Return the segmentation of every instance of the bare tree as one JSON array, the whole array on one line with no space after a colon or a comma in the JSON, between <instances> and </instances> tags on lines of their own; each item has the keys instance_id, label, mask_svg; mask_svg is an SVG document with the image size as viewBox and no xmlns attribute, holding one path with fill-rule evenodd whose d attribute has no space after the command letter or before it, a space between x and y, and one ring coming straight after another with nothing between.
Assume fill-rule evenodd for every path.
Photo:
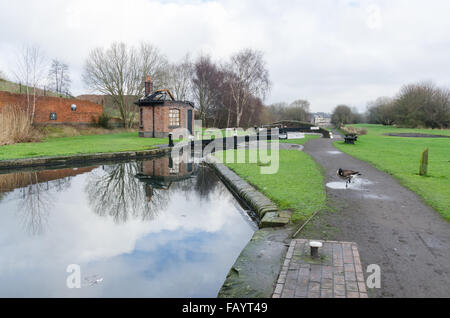
<instances>
[{"instance_id":1,"label":"bare tree","mask_svg":"<svg viewBox=\"0 0 450 318\"><path fill-rule=\"evenodd\" d=\"M216 126L217 122L217 110L223 108L221 101L222 89L224 82L224 74L219 69L211 60L210 56L200 56L195 62L193 67L192 84L192 92L194 100L200 115L200 117L204 124Z\"/></svg>"},{"instance_id":2,"label":"bare tree","mask_svg":"<svg viewBox=\"0 0 450 318\"><path fill-rule=\"evenodd\" d=\"M350 107L346 105L338 105L333 111L331 119L331 122L337 126L338 128L342 125L349 124L353 123L353 115L352 111Z\"/></svg>"},{"instance_id":3,"label":"bare tree","mask_svg":"<svg viewBox=\"0 0 450 318\"><path fill-rule=\"evenodd\" d=\"M300 99L293 102L289 105L289 114L290 119L295 120L307 122L309 122L310 112L309 114L310 104L307 100L305 100Z\"/></svg>"},{"instance_id":4,"label":"bare tree","mask_svg":"<svg viewBox=\"0 0 450 318\"><path fill-rule=\"evenodd\" d=\"M2 80L6 81L7 79L7 77L5 73L1 70L0 71L0 80Z\"/></svg>"},{"instance_id":5,"label":"bare tree","mask_svg":"<svg viewBox=\"0 0 450 318\"><path fill-rule=\"evenodd\" d=\"M84 69L83 78L86 85L92 89L111 97L114 103L119 109L120 114L124 127L132 127L135 118L137 109L133 102L135 98L143 95L144 89L144 82L147 75L151 75L155 84L155 88L167 85L167 61L165 57L159 53L158 49L151 45L143 42L138 48L134 47L128 47L123 43L113 43L108 49L98 48L91 51L86 61Z\"/></svg>"},{"instance_id":6,"label":"bare tree","mask_svg":"<svg viewBox=\"0 0 450 318\"><path fill-rule=\"evenodd\" d=\"M29 172L24 174L29 176L29 185L21 189L22 197L20 201L20 208L18 211L22 216L22 222L29 233L33 235L40 235L44 233L51 206L54 204L48 189L48 184L39 182L37 172Z\"/></svg>"},{"instance_id":7,"label":"bare tree","mask_svg":"<svg viewBox=\"0 0 450 318\"><path fill-rule=\"evenodd\" d=\"M418 83L410 84L403 86L395 98L381 97L373 102L368 103L367 115L369 123L389 125L395 124L400 126L411 127L446 128L450 127L450 89L438 87L432 82L420 82Z\"/></svg>"},{"instance_id":8,"label":"bare tree","mask_svg":"<svg viewBox=\"0 0 450 318\"><path fill-rule=\"evenodd\" d=\"M263 59L263 53L249 49L245 49L231 57L231 61L224 66L228 70L230 75L227 80L230 89L231 95L235 105L236 121L236 126L240 125L242 116L245 109L249 106L250 97L260 97L263 101L270 88L269 73L265 66L265 63Z\"/></svg>"},{"instance_id":9,"label":"bare tree","mask_svg":"<svg viewBox=\"0 0 450 318\"><path fill-rule=\"evenodd\" d=\"M36 95L38 86L39 86L44 78L46 68L45 63L46 59L43 53L39 47L34 45L24 47L22 51L18 56L17 65L15 71L13 72L18 82L25 85L27 100L27 112L29 115L32 123L34 120L37 95Z\"/></svg>"},{"instance_id":10,"label":"bare tree","mask_svg":"<svg viewBox=\"0 0 450 318\"><path fill-rule=\"evenodd\" d=\"M131 218L140 218L143 220L150 220L157 216L157 213L165 208L169 201L169 193L166 191L160 191L156 190L152 192L151 200L150 201L145 190L145 184L141 182L135 177L139 170L139 163L133 162L131 163L122 163L112 166L106 166L103 171L97 170L90 174L86 187L86 191L88 195L89 202L95 212L101 216L112 216L117 223L125 223Z\"/></svg>"},{"instance_id":11,"label":"bare tree","mask_svg":"<svg viewBox=\"0 0 450 318\"><path fill-rule=\"evenodd\" d=\"M393 99L389 97L379 97L374 101L368 103L367 112L367 119L369 123L374 124L392 125L394 122L393 103Z\"/></svg>"},{"instance_id":12,"label":"bare tree","mask_svg":"<svg viewBox=\"0 0 450 318\"><path fill-rule=\"evenodd\" d=\"M309 122L311 115L309 109L310 105L309 101L300 99L288 104L284 102L272 104L267 107L267 111L269 115L269 119L273 122L283 120L295 120L300 121Z\"/></svg>"},{"instance_id":13,"label":"bare tree","mask_svg":"<svg viewBox=\"0 0 450 318\"><path fill-rule=\"evenodd\" d=\"M69 66L65 63L57 59L53 59L49 71L48 78L50 85L51 89L53 89L56 93L60 95L64 93L68 95L71 81L69 74Z\"/></svg>"},{"instance_id":14,"label":"bare tree","mask_svg":"<svg viewBox=\"0 0 450 318\"><path fill-rule=\"evenodd\" d=\"M419 127L423 126L433 128L448 128L450 125L450 91L445 88L439 88L432 82L420 82L422 83L411 84L403 86L394 101L394 122L400 125L410 127Z\"/></svg>"},{"instance_id":15,"label":"bare tree","mask_svg":"<svg viewBox=\"0 0 450 318\"><path fill-rule=\"evenodd\" d=\"M192 81L193 65L188 54L180 62L175 64L170 64L168 71L168 81L169 79L168 87L172 92L177 100L186 100L190 99L192 90Z\"/></svg>"}]
</instances>

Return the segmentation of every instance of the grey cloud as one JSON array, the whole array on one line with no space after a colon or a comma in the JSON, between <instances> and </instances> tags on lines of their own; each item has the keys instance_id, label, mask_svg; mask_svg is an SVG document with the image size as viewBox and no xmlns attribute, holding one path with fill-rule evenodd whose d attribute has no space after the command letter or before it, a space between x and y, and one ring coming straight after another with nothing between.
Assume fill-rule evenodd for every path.
<instances>
[{"instance_id":1,"label":"grey cloud","mask_svg":"<svg viewBox=\"0 0 450 318\"><path fill-rule=\"evenodd\" d=\"M450 3L444 0L426 1L333 1L329 0L311 1L271 1L267 0L239 1L235 0L213 1L164 1L78 0L58 1L54 0L24 1L1 1L0 6L0 21L9 27L0 29L0 68L9 71L13 65L15 54L11 52L28 43L39 43L49 57L59 57L71 64L74 92L79 95L87 90L81 82L82 67L89 50L98 46L105 46L114 41L124 41L133 45L143 40L153 42L172 60L179 60L187 51L193 54L208 53L217 59L225 58L235 51L247 46L264 51L274 86L266 102L289 101L301 98L311 100L313 110L330 111L338 103L347 103L364 111L366 102L382 95L392 96L404 84L430 78L440 85L450 86L450 77L447 71L450 67L450 21L447 17Z\"/></svg>"}]
</instances>

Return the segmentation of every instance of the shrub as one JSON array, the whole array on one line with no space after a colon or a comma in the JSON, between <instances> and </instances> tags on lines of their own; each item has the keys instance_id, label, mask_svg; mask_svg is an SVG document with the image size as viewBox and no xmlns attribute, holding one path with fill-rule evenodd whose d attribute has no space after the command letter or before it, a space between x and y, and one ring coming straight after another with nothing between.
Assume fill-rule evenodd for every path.
<instances>
[{"instance_id":1,"label":"shrub","mask_svg":"<svg viewBox=\"0 0 450 318\"><path fill-rule=\"evenodd\" d=\"M33 128L30 117L26 111L26 110L20 107L11 105L6 105L0 112L0 145L5 145L24 142L32 142L40 140L40 136L34 128Z\"/></svg>"},{"instance_id":2,"label":"shrub","mask_svg":"<svg viewBox=\"0 0 450 318\"><path fill-rule=\"evenodd\" d=\"M420 128L436 128L441 129L450 127L450 90L446 88L437 87L433 82L423 82L421 83L405 85L394 99L390 98L380 98L369 104L368 112L369 122L372 123L387 125L395 125L399 127Z\"/></svg>"},{"instance_id":3,"label":"shrub","mask_svg":"<svg viewBox=\"0 0 450 318\"><path fill-rule=\"evenodd\" d=\"M341 126L341 128L340 128L344 133L349 134L363 135L367 134L367 130L363 128L358 128L351 126Z\"/></svg>"},{"instance_id":4,"label":"shrub","mask_svg":"<svg viewBox=\"0 0 450 318\"><path fill-rule=\"evenodd\" d=\"M363 116L357 112L357 109L353 108L353 109L346 105L338 105L333 111L331 118L331 123L333 123L336 127L340 127L340 125L353 124L363 122Z\"/></svg>"},{"instance_id":5,"label":"shrub","mask_svg":"<svg viewBox=\"0 0 450 318\"><path fill-rule=\"evenodd\" d=\"M104 129L109 129L110 127L109 122L111 118L106 114L104 113L98 117L93 119L94 123L99 127L106 128Z\"/></svg>"}]
</instances>

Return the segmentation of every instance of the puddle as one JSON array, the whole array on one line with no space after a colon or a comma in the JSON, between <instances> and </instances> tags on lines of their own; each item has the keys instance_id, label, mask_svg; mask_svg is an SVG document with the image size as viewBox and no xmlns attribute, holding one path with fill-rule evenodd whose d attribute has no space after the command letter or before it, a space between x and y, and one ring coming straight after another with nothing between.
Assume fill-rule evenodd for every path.
<instances>
[{"instance_id":1,"label":"puddle","mask_svg":"<svg viewBox=\"0 0 450 318\"><path fill-rule=\"evenodd\" d=\"M353 182L349 184L348 183L347 188L345 181L331 182L330 182L325 185L329 188L338 190L343 189L358 190L360 191L365 189L364 186L373 184L374 183L366 179L355 179L351 181Z\"/></svg>"},{"instance_id":2,"label":"puddle","mask_svg":"<svg viewBox=\"0 0 450 318\"><path fill-rule=\"evenodd\" d=\"M342 152L338 151L328 151L329 154L344 154Z\"/></svg>"},{"instance_id":3,"label":"puddle","mask_svg":"<svg viewBox=\"0 0 450 318\"><path fill-rule=\"evenodd\" d=\"M383 195L371 194L363 194L363 198L365 199L369 199L384 200L391 200L391 198L387 196Z\"/></svg>"},{"instance_id":4,"label":"puddle","mask_svg":"<svg viewBox=\"0 0 450 318\"><path fill-rule=\"evenodd\" d=\"M348 188L346 188L345 182L330 182L325 185L329 188L338 190L343 189L351 189L351 185L348 185Z\"/></svg>"}]
</instances>

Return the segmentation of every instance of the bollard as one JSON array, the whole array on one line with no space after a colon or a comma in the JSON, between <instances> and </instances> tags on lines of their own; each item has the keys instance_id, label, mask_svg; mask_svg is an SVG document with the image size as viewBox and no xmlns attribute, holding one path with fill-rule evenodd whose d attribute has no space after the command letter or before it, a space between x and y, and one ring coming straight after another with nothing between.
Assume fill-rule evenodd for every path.
<instances>
[{"instance_id":1,"label":"bollard","mask_svg":"<svg viewBox=\"0 0 450 318\"><path fill-rule=\"evenodd\" d=\"M238 149L238 143L237 138L239 137L235 136L233 137L234 143L234 149Z\"/></svg>"},{"instance_id":2,"label":"bollard","mask_svg":"<svg viewBox=\"0 0 450 318\"><path fill-rule=\"evenodd\" d=\"M424 176L428 175L427 174L428 162L428 148L421 153L420 164L419 175Z\"/></svg>"},{"instance_id":3,"label":"bollard","mask_svg":"<svg viewBox=\"0 0 450 318\"><path fill-rule=\"evenodd\" d=\"M312 241L308 244L310 245L310 249L311 257L314 258L319 258L319 248L322 247L322 243L317 241Z\"/></svg>"},{"instance_id":4,"label":"bollard","mask_svg":"<svg viewBox=\"0 0 450 318\"><path fill-rule=\"evenodd\" d=\"M168 146L170 147L174 147L173 138L172 133L169 133L169 145Z\"/></svg>"}]
</instances>

